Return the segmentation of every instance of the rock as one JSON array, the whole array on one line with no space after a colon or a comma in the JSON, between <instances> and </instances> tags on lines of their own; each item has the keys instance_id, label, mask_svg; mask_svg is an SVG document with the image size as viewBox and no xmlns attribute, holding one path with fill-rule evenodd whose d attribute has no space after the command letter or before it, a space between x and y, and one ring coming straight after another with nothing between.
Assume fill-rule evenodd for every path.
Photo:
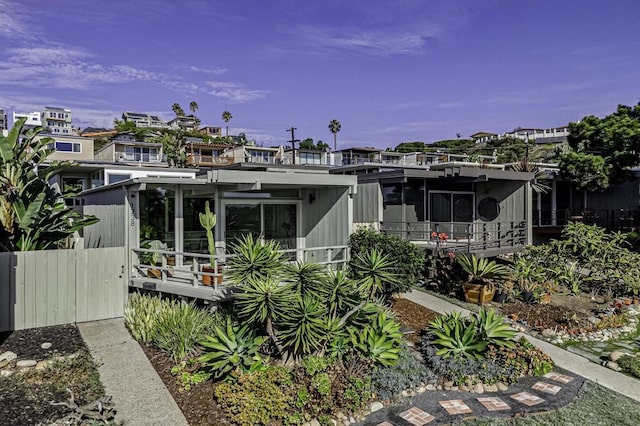
<instances>
[{"instance_id":1,"label":"rock","mask_svg":"<svg viewBox=\"0 0 640 426\"><path fill-rule=\"evenodd\" d=\"M78 355L78 353L74 353L67 356L68 359L73 359L77 357Z\"/></svg>"},{"instance_id":2,"label":"rock","mask_svg":"<svg viewBox=\"0 0 640 426\"><path fill-rule=\"evenodd\" d=\"M458 391L459 389L459 387L457 386L452 386L450 390L453 391Z\"/></svg>"},{"instance_id":3,"label":"rock","mask_svg":"<svg viewBox=\"0 0 640 426\"><path fill-rule=\"evenodd\" d=\"M356 423L356 419L352 416L350 416L349 419L350 423L352 424ZM320 424L317 425L320 426Z\"/></svg>"},{"instance_id":4,"label":"rock","mask_svg":"<svg viewBox=\"0 0 640 426\"><path fill-rule=\"evenodd\" d=\"M407 390L403 390L401 394L403 397L407 397L410 396L408 391Z\"/></svg>"},{"instance_id":5,"label":"rock","mask_svg":"<svg viewBox=\"0 0 640 426\"><path fill-rule=\"evenodd\" d=\"M42 343L41 348L46 350L47 349L51 348L52 344L49 342L44 342L46 343Z\"/></svg>"},{"instance_id":6,"label":"rock","mask_svg":"<svg viewBox=\"0 0 640 426\"><path fill-rule=\"evenodd\" d=\"M47 361L40 361L36 364L35 368L37 371L41 371L47 369L48 365L49 365Z\"/></svg>"},{"instance_id":7,"label":"rock","mask_svg":"<svg viewBox=\"0 0 640 426\"><path fill-rule=\"evenodd\" d=\"M606 367L615 371L620 371L621 369L616 362L612 361L607 361L605 365Z\"/></svg>"},{"instance_id":8,"label":"rock","mask_svg":"<svg viewBox=\"0 0 640 426\"><path fill-rule=\"evenodd\" d=\"M372 413L380 410L384 407L382 403L378 401L375 401L370 404L370 410Z\"/></svg>"},{"instance_id":9,"label":"rock","mask_svg":"<svg viewBox=\"0 0 640 426\"><path fill-rule=\"evenodd\" d=\"M432 391L436 390L436 386L433 384L428 384L426 387L427 390Z\"/></svg>"},{"instance_id":10,"label":"rock","mask_svg":"<svg viewBox=\"0 0 640 426\"><path fill-rule=\"evenodd\" d=\"M493 384L489 385L484 385L484 391L489 392L497 392L498 390L498 388L496 384Z\"/></svg>"},{"instance_id":11,"label":"rock","mask_svg":"<svg viewBox=\"0 0 640 426\"><path fill-rule=\"evenodd\" d=\"M459 390L463 392L469 392L469 388L465 385L464 384L459 386Z\"/></svg>"},{"instance_id":12,"label":"rock","mask_svg":"<svg viewBox=\"0 0 640 426\"><path fill-rule=\"evenodd\" d=\"M446 386L445 384L444 389L446 391L450 391L452 390L452 386Z\"/></svg>"},{"instance_id":13,"label":"rock","mask_svg":"<svg viewBox=\"0 0 640 426\"><path fill-rule=\"evenodd\" d=\"M338 420L332 418L331 420L330 420L333 426L337 426L338 424Z\"/></svg>"},{"instance_id":14,"label":"rock","mask_svg":"<svg viewBox=\"0 0 640 426\"><path fill-rule=\"evenodd\" d=\"M5 367L9 364L9 361L5 360L4 361L0 361L0 369L4 368Z\"/></svg>"},{"instance_id":15,"label":"rock","mask_svg":"<svg viewBox=\"0 0 640 426\"><path fill-rule=\"evenodd\" d=\"M508 385L502 382L497 382L496 385L499 391L503 392L508 390Z\"/></svg>"},{"instance_id":16,"label":"rock","mask_svg":"<svg viewBox=\"0 0 640 426\"><path fill-rule=\"evenodd\" d=\"M346 417L343 412L339 411L336 415L336 417L338 420L342 420L342 419L346 418Z\"/></svg>"},{"instance_id":17,"label":"rock","mask_svg":"<svg viewBox=\"0 0 640 426\"><path fill-rule=\"evenodd\" d=\"M620 351L614 351L609 355L609 359L614 362L616 362L623 356L628 355L627 353Z\"/></svg>"},{"instance_id":18,"label":"rock","mask_svg":"<svg viewBox=\"0 0 640 426\"><path fill-rule=\"evenodd\" d=\"M349 420L348 419L344 419L343 421L342 419L342 424L345 426L349 426L351 424Z\"/></svg>"},{"instance_id":19,"label":"rock","mask_svg":"<svg viewBox=\"0 0 640 426\"><path fill-rule=\"evenodd\" d=\"M34 367L38 364L37 363L35 360L19 360L21 361L17 361L16 366L19 368L25 368Z\"/></svg>"},{"instance_id":20,"label":"rock","mask_svg":"<svg viewBox=\"0 0 640 426\"><path fill-rule=\"evenodd\" d=\"M591 324L595 325L599 324L601 321L601 319L594 316L591 316L587 319Z\"/></svg>"},{"instance_id":21,"label":"rock","mask_svg":"<svg viewBox=\"0 0 640 426\"><path fill-rule=\"evenodd\" d=\"M14 372L11 370L4 370L0 371L0 377L8 377L12 375L13 375Z\"/></svg>"},{"instance_id":22,"label":"rock","mask_svg":"<svg viewBox=\"0 0 640 426\"><path fill-rule=\"evenodd\" d=\"M482 383L477 383L473 388L473 392L475 393L482 394L484 393L484 387Z\"/></svg>"},{"instance_id":23,"label":"rock","mask_svg":"<svg viewBox=\"0 0 640 426\"><path fill-rule=\"evenodd\" d=\"M417 393L420 394L424 393L426 390L426 386L423 385L423 386L418 387L416 390Z\"/></svg>"},{"instance_id":24,"label":"rock","mask_svg":"<svg viewBox=\"0 0 640 426\"><path fill-rule=\"evenodd\" d=\"M315 418L313 419L309 422L310 426L321 426L320 422L316 419Z\"/></svg>"},{"instance_id":25,"label":"rock","mask_svg":"<svg viewBox=\"0 0 640 426\"><path fill-rule=\"evenodd\" d=\"M17 355L13 352L9 351L3 352L5 353L0 354L0 361L8 361L10 362L16 359L17 359Z\"/></svg>"},{"instance_id":26,"label":"rock","mask_svg":"<svg viewBox=\"0 0 640 426\"><path fill-rule=\"evenodd\" d=\"M550 338L556 336L556 333L553 329L547 328L543 330L542 331L541 333L543 337Z\"/></svg>"}]
</instances>

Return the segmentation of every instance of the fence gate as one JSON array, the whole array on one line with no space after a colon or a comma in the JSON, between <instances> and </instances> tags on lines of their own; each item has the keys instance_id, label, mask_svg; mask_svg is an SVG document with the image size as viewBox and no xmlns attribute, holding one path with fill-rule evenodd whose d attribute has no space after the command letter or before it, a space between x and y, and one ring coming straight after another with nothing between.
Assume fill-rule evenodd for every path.
<instances>
[{"instance_id":1,"label":"fence gate","mask_svg":"<svg viewBox=\"0 0 640 426\"><path fill-rule=\"evenodd\" d=\"M125 271L126 252L124 247L71 250L56 250L4 253L0 253L0 331L4 331L113 318L119 317L123 315L127 291L127 281Z\"/></svg>"}]
</instances>

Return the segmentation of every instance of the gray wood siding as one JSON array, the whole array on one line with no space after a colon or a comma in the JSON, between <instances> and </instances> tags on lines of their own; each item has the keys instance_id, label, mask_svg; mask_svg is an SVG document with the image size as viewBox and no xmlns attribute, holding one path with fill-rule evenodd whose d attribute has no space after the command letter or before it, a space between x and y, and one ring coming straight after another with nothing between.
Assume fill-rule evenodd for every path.
<instances>
[{"instance_id":1,"label":"gray wood siding","mask_svg":"<svg viewBox=\"0 0 640 426\"><path fill-rule=\"evenodd\" d=\"M93 215L99 218L99 222L83 229L85 248L122 247L125 245L125 205L86 205L83 209L84 214Z\"/></svg>"},{"instance_id":2,"label":"gray wood siding","mask_svg":"<svg viewBox=\"0 0 640 426\"><path fill-rule=\"evenodd\" d=\"M324 188L312 190L304 190L302 211L303 217L301 234L305 239L305 247L319 247L341 245L347 245L351 227L349 209L350 200L347 188ZM309 203L309 194L316 194L313 203Z\"/></svg>"},{"instance_id":3,"label":"gray wood siding","mask_svg":"<svg viewBox=\"0 0 640 426\"><path fill-rule=\"evenodd\" d=\"M125 262L125 249L122 247L80 250L58 250L6 253L0 253L0 331L6 331L120 317L123 315L127 292L127 281L123 273Z\"/></svg>"},{"instance_id":4,"label":"gray wood siding","mask_svg":"<svg viewBox=\"0 0 640 426\"><path fill-rule=\"evenodd\" d=\"M476 195L475 199L476 205L476 223L487 223L479 218L477 214L477 205L485 198L492 197L499 201L500 209L500 214L493 222L523 221L526 220L525 200L526 190L526 186L524 182L514 181L490 181L486 183L477 183L475 191Z\"/></svg>"},{"instance_id":5,"label":"gray wood siding","mask_svg":"<svg viewBox=\"0 0 640 426\"><path fill-rule=\"evenodd\" d=\"M354 223L376 223L382 221L382 194L380 186L376 181L372 183L366 183L358 184L357 188L357 192L353 197L354 211Z\"/></svg>"}]
</instances>

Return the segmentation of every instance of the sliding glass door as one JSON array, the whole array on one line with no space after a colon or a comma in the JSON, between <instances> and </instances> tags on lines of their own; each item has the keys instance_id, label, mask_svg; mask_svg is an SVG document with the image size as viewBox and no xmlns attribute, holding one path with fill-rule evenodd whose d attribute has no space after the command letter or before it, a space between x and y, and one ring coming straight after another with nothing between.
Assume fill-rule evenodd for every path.
<instances>
[{"instance_id":1,"label":"sliding glass door","mask_svg":"<svg viewBox=\"0 0 640 426\"><path fill-rule=\"evenodd\" d=\"M445 232L449 238L467 238L469 229L474 220L474 194L463 192L448 192L430 191L429 196L430 218L432 231Z\"/></svg>"},{"instance_id":2,"label":"sliding glass door","mask_svg":"<svg viewBox=\"0 0 640 426\"><path fill-rule=\"evenodd\" d=\"M227 249L243 235L250 234L257 238L262 235L265 239L276 240L284 250L298 248L297 240L298 230L298 223L297 204L254 202L225 202L225 241Z\"/></svg>"}]
</instances>

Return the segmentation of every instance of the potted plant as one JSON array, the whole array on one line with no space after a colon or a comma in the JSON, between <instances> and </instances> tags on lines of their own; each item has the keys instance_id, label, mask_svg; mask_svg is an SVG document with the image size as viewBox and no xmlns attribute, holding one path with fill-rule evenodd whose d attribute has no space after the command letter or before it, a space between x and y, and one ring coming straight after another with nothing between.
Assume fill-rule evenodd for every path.
<instances>
[{"instance_id":1,"label":"potted plant","mask_svg":"<svg viewBox=\"0 0 640 426\"><path fill-rule=\"evenodd\" d=\"M521 292L522 299L527 303L532 303L536 300L535 293L539 288L539 281L542 277L542 273L536 264L532 261L524 257L519 257L516 261L514 265L513 275L516 281L518 287Z\"/></svg>"},{"instance_id":2,"label":"potted plant","mask_svg":"<svg viewBox=\"0 0 640 426\"><path fill-rule=\"evenodd\" d=\"M513 282L509 279L502 280L498 280L496 283L496 291L494 296L493 301L497 303L505 303L509 296L513 290Z\"/></svg>"},{"instance_id":3,"label":"potted plant","mask_svg":"<svg viewBox=\"0 0 640 426\"><path fill-rule=\"evenodd\" d=\"M456 258L457 261L468 276L467 282L463 283L463 291L466 302L475 303L481 305L492 300L495 293L494 279L502 279L508 275L509 270L506 266L496 263L495 260L489 260L486 258L479 258L473 254L461 253Z\"/></svg>"},{"instance_id":4,"label":"potted plant","mask_svg":"<svg viewBox=\"0 0 640 426\"><path fill-rule=\"evenodd\" d=\"M214 257L216 254L215 242L213 230L217 222L217 216L210 211L209 201L206 201L205 206L205 213L199 213L199 219L201 226L205 229L207 237L208 247L209 254L210 254L212 263L202 266L202 272L211 273L216 273L220 274L216 276L206 275L202 275L202 284L206 286L211 286L214 281L218 284L222 284L221 265L219 265L217 270L213 267L214 261Z\"/></svg>"},{"instance_id":5,"label":"potted plant","mask_svg":"<svg viewBox=\"0 0 640 426\"><path fill-rule=\"evenodd\" d=\"M162 266L162 254L155 252L141 252L139 256L140 262L147 265L152 266L147 269L147 276L151 278L161 278L162 274L161 270L153 267L154 266ZM154 250L168 250L167 244L159 240L146 240L141 243L141 248L144 248Z\"/></svg>"}]
</instances>

